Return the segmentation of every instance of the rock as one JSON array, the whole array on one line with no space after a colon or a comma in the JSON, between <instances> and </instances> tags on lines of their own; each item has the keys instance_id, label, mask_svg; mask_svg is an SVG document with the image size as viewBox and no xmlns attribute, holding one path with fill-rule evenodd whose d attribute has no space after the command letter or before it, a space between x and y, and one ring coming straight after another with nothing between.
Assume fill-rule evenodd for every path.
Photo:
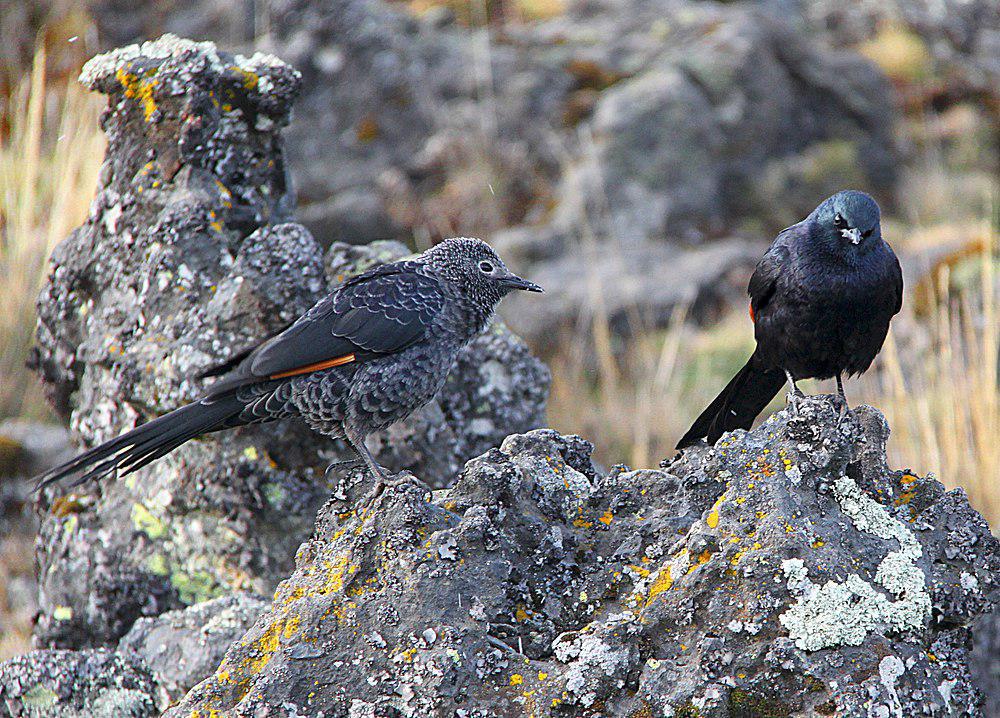
<instances>
[{"instance_id":1,"label":"rock","mask_svg":"<svg viewBox=\"0 0 1000 718\"><path fill-rule=\"evenodd\" d=\"M31 477L58 463L71 457L72 449L70 445L68 432L60 426L23 420L11 419L0 423L0 477Z\"/></svg>"},{"instance_id":2,"label":"rock","mask_svg":"<svg viewBox=\"0 0 1000 718\"><path fill-rule=\"evenodd\" d=\"M954 102L970 100L981 104L995 116L1000 95L1000 6L990 0L917 0L876 2L811 2L762 0L761 4L784 14L800 17L803 26L820 35L826 35L830 44L856 46L879 62L902 88L904 95L923 94L940 108Z\"/></svg>"},{"instance_id":3,"label":"rock","mask_svg":"<svg viewBox=\"0 0 1000 718\"><path fill-rule=\"evenodd\" d=\"M520 297L511 297L502 309L503 316L518 334L525 337L538 352L556 352L567 337L582 327L592 327L595 319L605 318L614 334L624 337L645 329L666 326L677 307L692 307L696 319L711 317L745 296L745 277L755 264L761 251L754 243L734 239L685 250L667 244L647 242L636 246L614 247L613 243L575 250L560 258L540 263L528 276L546 289L545 302L531 307Z\"/></svg>"},{"instance_id":4,"label":"rock","mask_svg":"<svg viewBox=\"0 0 1000 718\"><path fill-rule=\"evenodd\" d=\"M998 542L960 489L948 491L935 479L886 468L887 425L878 411L862 406L839 424L836 396L805 400L797 415L782 410L754 431L729 433L714 447L695 448L657 469L597 471L587 441L545 429L515 436L467 464L454 486L428 500L415 485L388 491L377 507L358 516L331 503L320 513L313 537L299 548L295 570L248 633L230 646L220 667L165 715L176 718L212 708L236 716L303 714L333 716L642 716L891 715L979 716L978 692L969 670L970 626L997 595Z\"/></svg>"},{"instance_id":5,"label":"rock","mask_svg":"<svg viewBox=\"0 0 1000 718\"><path fill-rule=\"evenodd\" d=\"M198 375L281 330L330 290L321 249L305 227L290 221L292 206L280 134L299 84L298 72L271 55L229 56L211 45L169 37L93 59L84 69L82 80L110 96L103 122L109 138L101 183L88 221L55 250L51 274L39 300L38 346L34 360L56 405L84 445L89 447L198 396L208 384ZM315 434L296 421L264 425L194 440L124 480L109 478L66 494L64 487L49 492L41 501L39 615L35 638L45 647L114 646L136 620L238 591L268 594L291 569L295 548L310 534L315 514L342 477L323 474L328 463L355 458L348 446ZM500 328L471 346L440 402L380 440L379 458L391 468L411 468L435 486L451 480L460 464L512 432L542 424L548 375L519 340ZM391 257L374 247L353 262L342 256L342 274ZM482 364L510 381L485 385Z\"/></svg>"},{"instance_id":6,"label":"rock","mask_svg":"<svg viewBox=\"0 0 1000 718\"><path fill-rule=\"evenodd\" d=\"M231 595L197 604L183 610L166 612L156 617L139 619L119 643L117 652L148 667L158 690L160 707L164 707L180 699L196 684L213 673L229 645L244 634L267 605L261 598L244 592Z\"/></svg>"},{"instance_id":7,"label":"rock","mask_svg":"<svg viewBox=\"0 0 1000 718\"><path fill-rule=\"evenodd\" d=\"M561 285L575 282L573 257L586 237L606 255L657 255L650 243L674 246L671 262L694 243L748 233L764 238L805 216L821 199L848 184L864 187L892 206L901 154L893 129L896 117L892 87L874 64L843 43L825 43L794 2L777 13L769 3L706 3L687 0L622 0L573 3L546 20L473 28L448 21L447 10L422 15L380 0L276 0L269 3L254 44L294 63L303 73L303 97L287 133L289 161L302 207L300 218L322 244L469 235L516 247ZM175 23L214 15L215 0L178 5ZM547 310L555 324L573 323L581 304L567 296L562 314ZM633 313L669 315L673 297L651 310L641 302L622 307ZM119 27L113 14L97 13L99 26ZM144 2L138 14L156 17L164 10ZM586 299L582 313L600 311L592 298ZM611 287L632 278L608 273ZM210 35L217 24L205 21L199 32ZM696 307L695 313L711 314L712 305ZM246 15L234 6L232 20ZM630 259L612 264L624 270Z\"/></svg>"},{"instance_id":8,"label":"rock","mask_svg":"<svg viewBox=\"0 0 1000 718\"><path fill-rule=\"evenodd\" d=\"M1000 716L1000 614L995 611L980 618L973 630L975 642L971 655L971 670L975 684L983 694L983 716Z\"/></svg>"},{"instance_id":9,"label":"rock","mask_svg":"<svg viewBox=\"0 0 1000 718\"><path fill-rule=\"evenodd\" d=\"M0 665L0 706L4 715L14 718L140 718L158 716L154 698L154 685L148 672L142 665L130 661L118 654L103 650L70 651L60 650L41 650L16 657Z\"/></svg>"}]
</instances>

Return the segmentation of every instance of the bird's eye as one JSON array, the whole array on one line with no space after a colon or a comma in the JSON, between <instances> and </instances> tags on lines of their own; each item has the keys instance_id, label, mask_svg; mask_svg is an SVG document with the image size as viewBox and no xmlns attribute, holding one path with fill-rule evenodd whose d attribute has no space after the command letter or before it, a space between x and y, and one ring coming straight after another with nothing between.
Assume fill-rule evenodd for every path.
<instances>
[{"instance_id":1,"label":"bird's eye","mask_svg":"<svg viewBox=\"0 0 1000 718\"><path fill-rule=\"evenodd\" d=\"M491 274L494 270L494 266L491 262L487 261L481 261L479 264L479 268L481 272L485 274Z\"/></svg>"},{"instance_id":2,"label":"bird's eye","mask_svg":"<svg viewBox=\"0 0 1000 718\"><path fill-rule=\"evenodd\" d=\"M848 222L844 219L840 213L836 213L834 220L834 226L838 229L848 229Z\"/></svg>"},{"instance_id":3,"label":"bird's eye","mask_svg":"<svg viewBox=\"0 0 1000 718\"><path fill-rule=\"evenodd\" d=\"M869 229L869 230L862 232L862 238L866 238L870 237L873 233L873 229Z\"/></svg>"}]
</instances>

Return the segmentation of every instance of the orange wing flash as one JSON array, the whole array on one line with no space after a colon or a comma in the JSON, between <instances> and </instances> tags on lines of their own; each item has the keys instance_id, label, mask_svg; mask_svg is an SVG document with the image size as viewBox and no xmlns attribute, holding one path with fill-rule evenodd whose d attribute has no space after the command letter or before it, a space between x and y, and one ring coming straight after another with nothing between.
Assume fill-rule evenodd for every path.
<instances>
[{"instance_id":1,"label":"orange wing flash","mask_svg":"<svg viewBox=\"0 0 1000 718\"><path fill-rule=\"evenodd\" d=\"M343 356L321 361L294 369L271 375L267 378L274 379L285 378L317 371L347 364L355 361L355 354L351 353Z\"/></svg>"},{"instance_id":2,"label":"orange wing flash","mask_svg":"<svg viewBox=\"0 0 1000 718\"><path fill-rule=\"evenodd\" d=\"M749 315L751 319L751 320L754 324L756 320L754 310L752 304L750 304L748 308L749 308Z\"/></svg>"}]
</instances>

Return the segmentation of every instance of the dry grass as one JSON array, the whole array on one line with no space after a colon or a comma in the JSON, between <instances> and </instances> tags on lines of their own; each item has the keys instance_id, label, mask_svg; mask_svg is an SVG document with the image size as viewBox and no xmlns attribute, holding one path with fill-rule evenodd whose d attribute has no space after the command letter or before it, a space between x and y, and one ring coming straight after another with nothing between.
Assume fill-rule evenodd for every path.
<instances>
[{"instance_id":1,"label":"dry grass","mask_svg":"<svg viewBox=\"0 0 1000 718\"><path fill-rule=\"evenodd\" d=\"M996 233L985 225L978 253L959 268L977 273L966 285L953 283L950 265L942 265L934 278L935 301L925 326L928 340L917 361L907 361L900 350L900 343L892 333L882 355L884 370L868 384L870 401L884 411L894 432L889 451L898 465L935 473L948 485L965 487L972 502L996 527L1000 519L1000 388L997 371L1000 360L1000 327L996 295Z\"/></svg>"},{"instance_id":2,"label":"dry grass","mask_svg":"<svg viewBox=\"0 0 1000 718\"><path fill-rule=\"evenodd\" d=\"M86 92L75 80L79 67L67 66L65 51L54 64L43 47L35 55L32 69L0 106L13 109L0 122L0 247L0 379L0 419L7 417L45 418L51 416L37 379L24 365L33 342L36 296L45 277L50 251L86 218L104 151L104 138L97 121L104 99ZM8 514L0 517L4 535L0 540L0 661L30 649L30 635L36 604L31 523ZM50 80L48 72L57 67L59 80Z\"/></svg>"},{"instance_id":3,"label":"dry grass","mask_svg":"<svg viewBox=\"0 0 1000 718\"><path fill-rule=\"evenodd\" d=\"M38 49L32 71L15 90L8 133L0 138L0 304L4 309L0 318L0 416L40 417L48 413L37 380L23 365L33 341L36 295L46 273L47 261L52 249L86 218L103 155L104 139L97 122L103 99L85 91L75 80L75 74L51 87L46 77L46 49Z\"/></svg>"}]
</instances>

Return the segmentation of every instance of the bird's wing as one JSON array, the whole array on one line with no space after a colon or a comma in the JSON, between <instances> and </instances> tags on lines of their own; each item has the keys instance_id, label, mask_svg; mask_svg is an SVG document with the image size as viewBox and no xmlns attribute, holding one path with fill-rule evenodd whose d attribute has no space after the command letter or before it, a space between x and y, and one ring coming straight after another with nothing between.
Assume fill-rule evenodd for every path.
<instances>
[{"instance_id":1,"label":"bird's wing","mask_svg":"<svg viewBox=\"0 0 1000 718\"><path fill-rule=\"evenodd\" d=\"M897 314L901 310L903 299L903 287L904 287L902 271L898 259L894 253L890 251L894 266L892 274L893 274L895 297L895 302L893 311L893 315Z\"/></svg>"},{"instance_id":2,"label":"bird's wing","mask_svg":"<svg viewBox=\"0 0 1000 718\"><path fill-rule=\"evenodd\" d=\"M801 229L802 222L787 228L780 233L767 251L759 261L751 277L748 287L748 293L750 297L750 315L753 322L766 307L774 293L779 279L783 271L787 271L790 255L789 246Z\"/></svg>"},{"instance_id":3,"label":"bird's wing","mask_svg":"<svg viewBox=\"0 0 1000 718\"><path fill-rule=\"evenodd\" d=\"M351 279L317 304L286 330L266 341L244 357L237 366L210 388L210 397L240 386L264 380L284 378L344 364L369 360L374 357L399 351L418 341L443 307L443 297L438 280L415 271L411 263L402 262L375 268Z\"/></svg>"}]
</instances>

